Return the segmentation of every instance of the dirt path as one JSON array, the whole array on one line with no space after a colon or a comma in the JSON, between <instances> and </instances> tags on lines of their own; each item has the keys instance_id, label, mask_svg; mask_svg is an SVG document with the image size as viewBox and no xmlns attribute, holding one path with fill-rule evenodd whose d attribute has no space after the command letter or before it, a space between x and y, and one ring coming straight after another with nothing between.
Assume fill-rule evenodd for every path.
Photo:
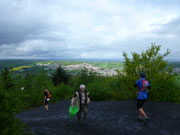
<instances>
[{"instance_id":1,"label":"dirt path","mask_svg":"<svg viewBox=\"0 0 180 135\"><path fill-rule=\"evenodd\" d=\"M43 106L37 108L29 111L23 112L17 115L17 117L24 121L31 129L36 135L180 135L180 105L175 104L167 103L147 102L145 105L145 109L147 113L151 118L147 126L141 122L137 121L136 101L128 100L129 101L111 102L91 102L89 109L88 118L89 124L82 126L78 125L76 117L70 122L68 114L68 108L71 101L64 101L54 104L50 104L50 114L46 114Z\"/></svg>"}]
</instances>

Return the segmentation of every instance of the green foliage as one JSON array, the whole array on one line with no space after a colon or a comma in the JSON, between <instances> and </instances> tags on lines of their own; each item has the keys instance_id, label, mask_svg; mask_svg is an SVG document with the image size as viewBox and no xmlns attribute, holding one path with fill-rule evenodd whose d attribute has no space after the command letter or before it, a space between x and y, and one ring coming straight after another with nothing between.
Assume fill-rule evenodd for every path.
<instances>
[{"instance_id":1,"label":"green foliage","mask_svg":"<svg viewBox=\"0 0 180 135\"><path fill-rule=\"evenodd\" d=\"M43 88L46 88L51 92L52 96L51 102L55 102L61 100L70 99L74 93L73 89L69 85L65 85L64 83L54 86L53 82L52 82L51 78L46 71L42 70L37 74L33 74L27 73L24 75L18 75L15 77L16 83L16 84L15 88L18 94L19 101L19 105L23 111L23 109L27 109L38 106L43 104L44 94Z\"/></svg>"},{"instance_id":2,"label":"green foliage","mask_svg":"<svg viewBox=\"0 0 180 135\"><path fill-rule=\"evenodd\" d=\"M169 55L170 51L168 50L162 55L159 53L160 51L161 46L157 46L154 44L152 44L151 48L150 48L145 51L144 51L140 54L139 54L135 52L132 53L132 60L128 57L126 53L123 53L123 55L125 59L124 72L125 72L127 76L134 76L139 77L139 74L142 72L146 73L148 80L149 78L153 78L157 75L162 73L166 68L168 63L167 61L163 60L165 57Z\"/></svg>"},{"instance_id":3,"label":"green foliage","mask_svg":"<svg viewBox=\"0 0 180 135\"><path fill-rule=\"evenodd\" d=\"M24 133L22 129L23 129L23 125L22 125L21 121L17 120L15 117L15 113L16 113L18 109L18 105L16 104L18 101L16 94L13 90L13 86L10 84L12 84L11 80L11 76L7 69L4 69L1 75L0 82L0 117L0 134L3 135L23 135Z\"/></svg>"},{"instance_id":4,"label":"green foliage","mask_svg":"<svg viewBox=\"0 0 180 135\"><path fill-rule=\"evenodd\" d=\"M74 92L73 88L68 85L66 85L63 83L61 83L61 84L53 88L53 87L49 90L51 90L51 95L52 93L53 97L51 101L52 102L56 102L62 100L66 100L71 99L71 98L73 95L75 91Z\"/></svg>"},{"instance_id":5,"label":"green foliage","mask_svg":"<svg viewBox=\"0 0 180 135\"><path fill-rule=\"evenodd\" d=\"M170 54L170 50L167 50L164 54L160 54L160 50L161 46L157 46L154 44L152 44L151 48L148 49L140 54L139 54L135 52L132 53L132 59L129 58L126 53L122 53L125 59L124 70L123 74L118 75L120 79L122 79L127 89L131 91L132 98L136 98L135 92L134 85L138 78L139 78L139 74L142 72L146 73L147 78L150 82L152 86L152 90L149 90L149 96L151 100L161 101L178 102L177 99L177 95L179 95L179 90L178 92L177 87L175 79L175 75L172 74L172 68L167 68L168 64L169 63L163 59Z\"/></svg>"},{"instance_id":6,"label":"green foliage","mask_svg":"<svg viewBox=\"0 0 180 135\"><path fill-rule=\"evenodd\" d=\"M5 69L2 71L1 79L2 87L5 91L6 90L10 89L13 85L11 78L11 76L9 70L7 68L3 68Z\"/></svg>"},{"instance_id":7,"label":"green foliage","mask_svg":"<svg viewBox=\"0 0 180 135\"><path fill-rule=\"evenodd\" d=\"M173 102L180 103L180 93L179 89L180 87L177 80L176 81L174 75L170 74L171 75L166 75L166 73L162 73L162 74L157 76L152 80L151 85L153 86L151 90L149 92L149 99L153 100L154 101L162 101Z\"/></svg>"},{"instance_id":8,"label":"green foliage","mask_svg":"<svg viewBox=\"0 0 180 135\"><path fill-rule=\"evenodd\" d=\"M103 77L99 76L95 73L91 72L89 72L85 69L83 70L82 70L79 76L73 76L70 81L69 84L69 85L74 88L72 89L77 91L79 88L80 84L84 84L86 85L86 89L88 90L90 94L91 100L96 101L114 100L118 100L127 99L129 98L129 92L124 86L124 85L123 81L118 78L114 77Z\"/></svg>"},{"instance_id":9,"label":"green foliage","mask_svg":"<svg viewBox=\"0 0 180 135\"><path fill-rule=\"evenodd\" d=\"M56 86L62 83L62 81L65 85L66 84L68 83L70 79L70 75L61 67L63 66L59 66L56 71L52 76L52 80L54 84L54 86Z\"/></svg>"},{"instance_id":10,"label":"green foliage","mask_svg":"<svg viewBox=\"0 0 180 135\"><path fill-rule=\"evenodd\" d=\"M75 84L79 84L75 86L78 87L80 86L80 84L84 84L87 85L92 82L95 81L96 81L97 77L96 73L92 72L88 72L88 70L84 68L81 72L78 78L77 79L77 83Z\"/></svg>"},{"instance_id":11,"label":"green foliage","mask_svg":"<svg viewBox=\"0 0 180 135\"><path fill-rule=\"evenodd\" d=\"M47 73L43 70L41 70L38 75L34 74L27 73L24 75L20 75L16 76L15 81L16 79L16 90L18 91L20 100L23 101L20 106L21 106L22 109L26 109L30 107L34 107L42 104L43 102L43 95L44 93L43 88L48 88L52 86L53 85L50 78Z\"/></svg>"}]
</instances>

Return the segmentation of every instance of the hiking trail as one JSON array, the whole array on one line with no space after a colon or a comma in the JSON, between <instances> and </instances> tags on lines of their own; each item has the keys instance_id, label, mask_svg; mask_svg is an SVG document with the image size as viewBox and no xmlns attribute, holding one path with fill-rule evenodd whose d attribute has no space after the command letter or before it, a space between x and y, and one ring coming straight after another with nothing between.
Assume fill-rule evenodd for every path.
<instances>
[{"instance_id":1,"label":"hiking trail","mask_svg":"<svg viewBox=\"0 0 180 135\"><path fill-rule=\"evenodd\" d=\"M152 102L150 101L145 103L144 108L147 113L151 119L147 125L137 120L138 113L136 109L136 100L127 100L125 101L92 102L89 106L88 119L88 125L79 126L76 116L71 122L69 116L68 109L70 105L70 101L63 101L56 103L50 103L49 106L50 114L47 114L43 106L38 107L32 110L30 110L17 114L17 119L18 118L25 122L32 132L36 135L180 135L180 105L178 104L159 102Z\"/></svg>"}]
</instances>

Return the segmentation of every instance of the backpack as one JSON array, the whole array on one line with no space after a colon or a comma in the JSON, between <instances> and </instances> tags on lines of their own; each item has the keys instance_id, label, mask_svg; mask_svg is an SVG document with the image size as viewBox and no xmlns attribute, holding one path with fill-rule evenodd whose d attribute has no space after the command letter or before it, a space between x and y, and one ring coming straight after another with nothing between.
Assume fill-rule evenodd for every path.
<instances>
[{"instance_id":1,"label":"backpack","mask_svg":"<svg viewBox=\"0 0 180 135\"><path fill-rule=\"evenodd\" d=\"M48 98L51 98L52 96L49 90L48 92L47 90Z\"/></svg>"},{"instance_id":2,"label":"backpack","mask_svg":"<svg viewBox=\"0 0 180 135\"><path fill-rule=\"evenodd\" d=\"M149 82L146 80L142 80L142 84L141 91L146 91L149 85Z\"/></svg>"}]
</instances>

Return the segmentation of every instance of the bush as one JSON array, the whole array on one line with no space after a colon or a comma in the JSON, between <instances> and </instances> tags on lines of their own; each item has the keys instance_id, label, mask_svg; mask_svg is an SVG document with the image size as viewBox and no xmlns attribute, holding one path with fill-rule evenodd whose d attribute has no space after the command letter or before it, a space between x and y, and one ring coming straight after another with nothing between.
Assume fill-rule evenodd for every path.
<instances>
[{"instance_id":1,"label":"bush","mask_svg":"<svg viewBox=\"0 0 180 135\"><path fill-rule=\"evenodd\" d=\"M57 102L58 101L70 99L74 94L75 91L74 91L72 87L69 86L64 84L65 83L61 83L61 84L51 89L52 99L51 101L53 102Z\"/></svg>"},{"instance_id":2,"label":"bush","mask_svg":"<svg viewBox=\"0 0 180 135\"><path fill-rule=\"evenodd\" d=\"M134 85L138 78L139 78L139 74L142 72L146 73L147 79L151 83L152 87L152 88L149 92L149 96L151 100L160 101L175 102L179 102L177 97L180 93L180 92L177 85L175 80L176 76L172 74L172 68L167 68L168 64L168 62L164 60L165 57L169 55L170 51L168 49L164 54L160 54L160 50L161 46L157 46L154 44L152 44L151 48L147 49L149 50L144 51L140 54L136 53L137 52L132 53L132 59L129 58L126 53L122 53L125 59L124 69L122 74L119 74L119 78L124 81L125 86L129 91L130 89L130 94L132 95L132 99L136 97Z\"/></svg>"},{"instance_id":3,"label":"bush","mask_svg":"<svg viewBox=\"0 0 180 135\"><path fill-rule=\"evenodd\" d=\"M106 84L103 80L105 79L98 79L97 81L91 82L91 83L87 85L87 90L89 91L91 99L95 101L103 101L112 99L111 90L107 82Z\"/></svg>"},{"instance_id":4,"label":"bush","mask_svg":"<svg viewBox=\"0 0 180 135\"><path fill-rule=\"evenodd\" d=\"M6 68L2 73L0 79L0 114L0 134L3 135L22 135L24 134L23 129L23 125L20 121L15 118L15 114L18 110L18 107L16 103L18 103L18 100L11 84L14 82L10 81L11 80L11 76L9 72L7 72ZM10 86L12 87L9 87Z\"/></svg>"},{"instance_id":5,"label":"bush","mask_svg":"<svg viewBox=\"0 0 180 135\"><path fill-rule=\"evenodd\" d=\"M168 75L168 76L164 73L158 76L154 79L152 80L151 85L153 86L149 93L149 99L153 100L154 101L162 101L173 102L180 103L179 97L180 95L179 87L180 88L178 85L178 82L175 80L173 75Z\"/></svg>"}]
</instances>

